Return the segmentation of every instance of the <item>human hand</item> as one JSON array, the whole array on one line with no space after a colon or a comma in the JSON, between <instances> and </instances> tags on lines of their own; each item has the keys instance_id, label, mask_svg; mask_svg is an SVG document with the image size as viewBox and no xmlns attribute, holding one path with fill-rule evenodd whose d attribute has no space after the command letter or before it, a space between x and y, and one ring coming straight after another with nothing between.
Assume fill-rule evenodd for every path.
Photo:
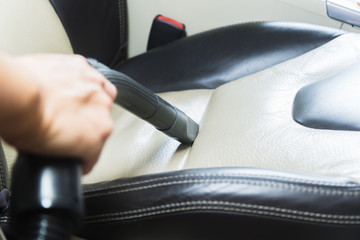
<instances>
[{"instance_id":1,"label":"human hand","mask_svg":"<svg viewBox=\"0 0 360 240\"><path fill-rule=\"evenodd\" d=\"M15 121L7 122L7 130L2 136L5 140L20 150L46 155L77 157L82 160L84 174L90 172L101 152L103 146L113 127L113 123L110 114L111 105L117 93L115 88L107 79L88 64L85 58L75 55L31 55L12 58L12 67L18 71L11 76L31 86L33 96L26 107L22 106L16 113L18 117ZM28 94L21 91L17 94ZM12 105L16 109L16 103Z\"/></svg>"}]
</instances>

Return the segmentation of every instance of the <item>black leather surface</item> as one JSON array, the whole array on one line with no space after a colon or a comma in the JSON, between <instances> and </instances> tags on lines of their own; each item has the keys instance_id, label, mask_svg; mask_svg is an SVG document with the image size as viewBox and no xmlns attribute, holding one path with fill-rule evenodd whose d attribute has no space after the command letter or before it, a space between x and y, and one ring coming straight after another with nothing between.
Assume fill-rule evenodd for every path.
<instances>
[{"instance_id":1,"label":"black leather surface","mask_svg":"<svg viewBox=\"0 0 360 240\"><path fill-rule=\"evenodd\" d=\"M90 229L89 240L98 239L111 240L115 239L128 240L226 240L237 240L241 239L248 240L340 240L357 240L360 232L358 227L325 226L320 224L306 224L269 218L259 218L254 216L222 214L215 212L201 213L203 212L194 212L192 213L173 215L165 215L161 217L134 222L128 224L108 223L101 223L97 226L106 234L100 234L96 233L97 228Z\"/></svg>"},{"instance_id":2,"label":"black leather surface","mask_svg":"<svg viewBox=\"0 0 360 240\"><path fill-rule=\"evenodd\" d=\"M94 58L107 65L112 66L126 57L127 32L126 5L126 0L50 0L60 19L67 33L75 53Z\"/></svg>"},{"instance_id":3,"label":"black leather surface","mask_svg":"<svg viewBox=\"0 0 360 240\"><path fill-rule=\"evenodd\" d=\"M272 66L276 64L298 56L322 45L344 33L339 30L306 24L282 22L266 22L264 23L252 23L236 25L213 30L175 41L163 47L158 48L128 60L114 68L126 74L155 92L162 92L175 90L213 88L228 82Z\"/></svg>"},{"instance_id":4,"label":"black leather surface","mask_svg":"<svg viewBox=\"0 0 360 240\"><path fill-rule=\"evenodd\" d=\"M239 239L239 235L245 239L308 239L357 239L360 233L360 185L348 179L332 177L317 177L269 170L246 168L222 168L218 169L207 169L189 170L125 179L85 186L86 217L84 230L80 235L89 239L218 239Z\"/></svg>"},{"instance_id":5,"label":"black leather surface","mask_svg":"<svg viewBox=\"0 0 360 240\"><path fill-rule=\"evenodd\" d=\"M293 110L293 117L295 121L304 126L312 128L321 129L356 131L360 131L360 64L356 64L335 75L309 85L301 89L297 94L294 101Z\"/></svg>"}]
</instances>

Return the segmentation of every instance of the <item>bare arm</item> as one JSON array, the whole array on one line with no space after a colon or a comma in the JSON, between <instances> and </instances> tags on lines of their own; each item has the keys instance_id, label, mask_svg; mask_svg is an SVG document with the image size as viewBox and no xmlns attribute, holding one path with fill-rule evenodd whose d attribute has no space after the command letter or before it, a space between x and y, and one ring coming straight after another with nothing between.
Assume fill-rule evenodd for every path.
<instances>
[{"instance_id":1,"label":"bare arm","mask_svg":"<svg viewBox=\"0 0 360 240\"><path fill-rule=\"evenodd\" d=\"M99 156L105 141L112 131L112 121L110 115L110 109L116 94L116 89L106 78L91 67L83 57L71 55L34 55L15 57L0 53L0 136L6 141L21 150L50 155L61 155L77 157L83 160L83 167L84 173L89 173Z\"/></svg>"}]
</instances>

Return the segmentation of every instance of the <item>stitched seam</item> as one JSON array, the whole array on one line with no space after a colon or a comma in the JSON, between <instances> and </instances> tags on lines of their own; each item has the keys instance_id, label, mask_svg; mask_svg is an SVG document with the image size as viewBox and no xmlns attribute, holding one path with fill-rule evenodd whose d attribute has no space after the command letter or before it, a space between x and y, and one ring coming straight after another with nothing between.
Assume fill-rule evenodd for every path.
<instances>
[{"instance_id":1,"label":"stitched seam","mask_svg":"<svg viewBox=\"0 0 360 240\"><path fill-rule=\"evenodd\" d=\"M0 216L0 223L7 223L11 222L11 217L6 216L2 216L1 218Z\"/></svg>"},{"instance_id":2,"label":"stitched seam","mask_svg":"<svg viewBox=\"0 0 360 240\"><path fill-rule=\"evenodd\" d=\"M124 21L125 15L124 13L125 9L124 2L123 0L119 0L118 3L119 22L120 32L120 40L121 46L124 42L124 37L125 39L124 33L125 35L125 29L124 31L125 25Z\"/></svg>"},{"instance_id":3,"label":"stitched seam","mask_svg":"<svg viewBox=\"0 0 360 240\"><path fill-rule=\"evenodd\" d=\"M284 218L293 219L311 222L318 222L332 224L360 224L360 221L354 221L330 220L313 218L309 217L297 216L288 214L284 214L273 212L264 211L256 210L240 209L232 208L210 207L212 206L206 207L192 207L176 208L172 209L153 212L136 215L131 216L107 218L103 219L86 221L86 223L96 223L112 221L119 221L145 217L157 215L161 214L165 214L183 211L200 210L208 210L227 211L245 213L256 214L261 215L274 216Z\"/></svg>"},{"instance_id":4,"label":"stitched seam","mask_svg":"<svg viewBox=\"0 0 360 240\"><path fill-rule=\"evenodd\" d=\"M144 190L154 188L167 186L171 185L175 185L195 183L227 183L246 184L256 186L264 186L283 189L295 191L300 192L309 192L315 194L337 195L346 196L358 196L360 192L357 190L348 190L346 191L342 189L321 189L321 187L316 187L298 186L293 184L272 182L266 181L239 180L226 180L222 179L218 180L214 179L210 180L204 179L200 179L198 180L194 180L174 181L155 184L150 185L131 188L119 190L102 193L94 193L88 194L84 197L91 198L89 197L103 196L117 194L127 192Z\"/></svg>"},{"instance_id":5,"label":"stitched seam","mask_svg":"<svg viewBox=\"0 0 360 240\"><path fill-rule=\"evenodd\" d=\"M120 29L119 28L120 37L119 35L120 39L120 43L122 43L122 16L121 5L121 1L123 0L118 0L118 11L119 17L118 15L119 19L119 27Z\"/></svg>"},{"instance_id":6,"label":"stitched seam","mask_svg":"<svg viewBox=\"0 0 360 240\"><path fill-rule=\"evenodd\" d=\"M167 177L163 177L147 180L139 181L131 183L127 183L106 187L97 187L84 190L85 193L92 191L98 191L124 187L137 185L149 183L159 181L175 179L181 178L202 177L242 177L247 178L245 177L256 178L266 178L267 180L290 181L294 183L307 184L314 184L323 185L331 187L356 187L360 185L353 183L334 183L323 181L313 181L294 178L281 177L269 175L245 174L184 174L182 175L173 176Z\"/></svg>"},{"instance_id":7,"label":"stitched seam","mask_svg":"<svg viewBox=\"0 0 360 240\"><path fill-rule=\"evenodd\" d=\"M324 214L287 209L257 205L227 202L217 201L192 201L188 202L183 202L164 205L160 206L129 211L91 216L86 218L86 222L90 223L125 220L129 219L138 218L156 215L177 212L181 211L202 210L215 210L237 212L273 216L281 217L313 222L318 222L336 224L360 224L360 216L356 215L340 215ZM223 205L221 206L215 206L217 205ZM103 218L101 219L95 219L97 218Z\"/></svg>"},{"instance_id":8,"label":"stitched seam","mask_svg":"<svg viewBox=\"0 0 360 240\"><path fill-rule=\"evenodd\" d=\"M225 201L213 201L204 200L200 201L190 201L166 204L154 207L150 207L141 209L127 211L114 213L102 214L87 217L87 219L102 217L114 216L119 215L125 215L138 213L150 211L155 211L160 209L180 207L185 207L188 205L219 205L235 207L248 208L285 213L297 215L301 215L314 217L319 218L327 218L352 220L357 219L355 220L360 220L360 215L341 215L329 214L317 213L305 211L288 209L276 207L272 207L261 205L242 203L231 202Z\"/></svg>"}]
</instances>

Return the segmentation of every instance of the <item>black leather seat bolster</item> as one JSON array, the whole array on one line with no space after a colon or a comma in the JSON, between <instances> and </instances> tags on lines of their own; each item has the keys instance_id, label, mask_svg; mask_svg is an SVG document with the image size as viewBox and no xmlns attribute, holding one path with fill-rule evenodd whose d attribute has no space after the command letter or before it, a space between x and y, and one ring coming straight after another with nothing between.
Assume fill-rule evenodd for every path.
<instances>
[{"instance_id":1,"label":"black leather seat bolster","mask_svg":"<svg viewBox=\"0 0 360 240\"><path fill-rule=\"evenodd\" d=\"M360 64L355 64L343 71L327 78L304 87L298 92L295 98L293 108L293 117L295 121L304 126L312 128L321 129L356 131L360 131Z\"/></svg>"},{"instance_id":2,"label":"black leather seat bolster","mask_svg":"<svg viewBox=\"0 0 360 240\"><path fill-rule=\"evenodd\" d=\"M116 69L126 74L156 92L190 89L214 88L225 83L264 69L298 56L322 45L344 33L340 30L300 23L278 22L260 22L254 23L242 24L216 29L181 39L128 60L116 66Z\"/></svg>"},{"instance_id":3,"label":"black leather seat bolster","mask_svg":"<svg viewBox=\"0 0 360 240\"><path fill-rule=\"evenodd\" d=\"M271 239L355 239L351 237L360 235L360 185L348 179L335 177L317 177L271 170L247 168L215 168L213 169L197 169L143 176L127 179L122 179L85 186L85 199L87 216L85 220L86 224L81 236L91 239L108 239L116 237L123 239L215 239L219 236L228 236L230 240L239 235L247 239Z\"/></svg>"},{"instance_id":4,"label":"black leather seat bolster","mask_svg":"<svg viewBox=\"0 0 360 240\"><path fill-rule=\"evenodd\" d=\"M127 37L127 23L126 0L109 0L105 1L99 0L50 0L51 3L59 17L65 29L75 54L79 54L96 59L109 66L113 66L126 57Z\"/></svg>"}]
</instances>

